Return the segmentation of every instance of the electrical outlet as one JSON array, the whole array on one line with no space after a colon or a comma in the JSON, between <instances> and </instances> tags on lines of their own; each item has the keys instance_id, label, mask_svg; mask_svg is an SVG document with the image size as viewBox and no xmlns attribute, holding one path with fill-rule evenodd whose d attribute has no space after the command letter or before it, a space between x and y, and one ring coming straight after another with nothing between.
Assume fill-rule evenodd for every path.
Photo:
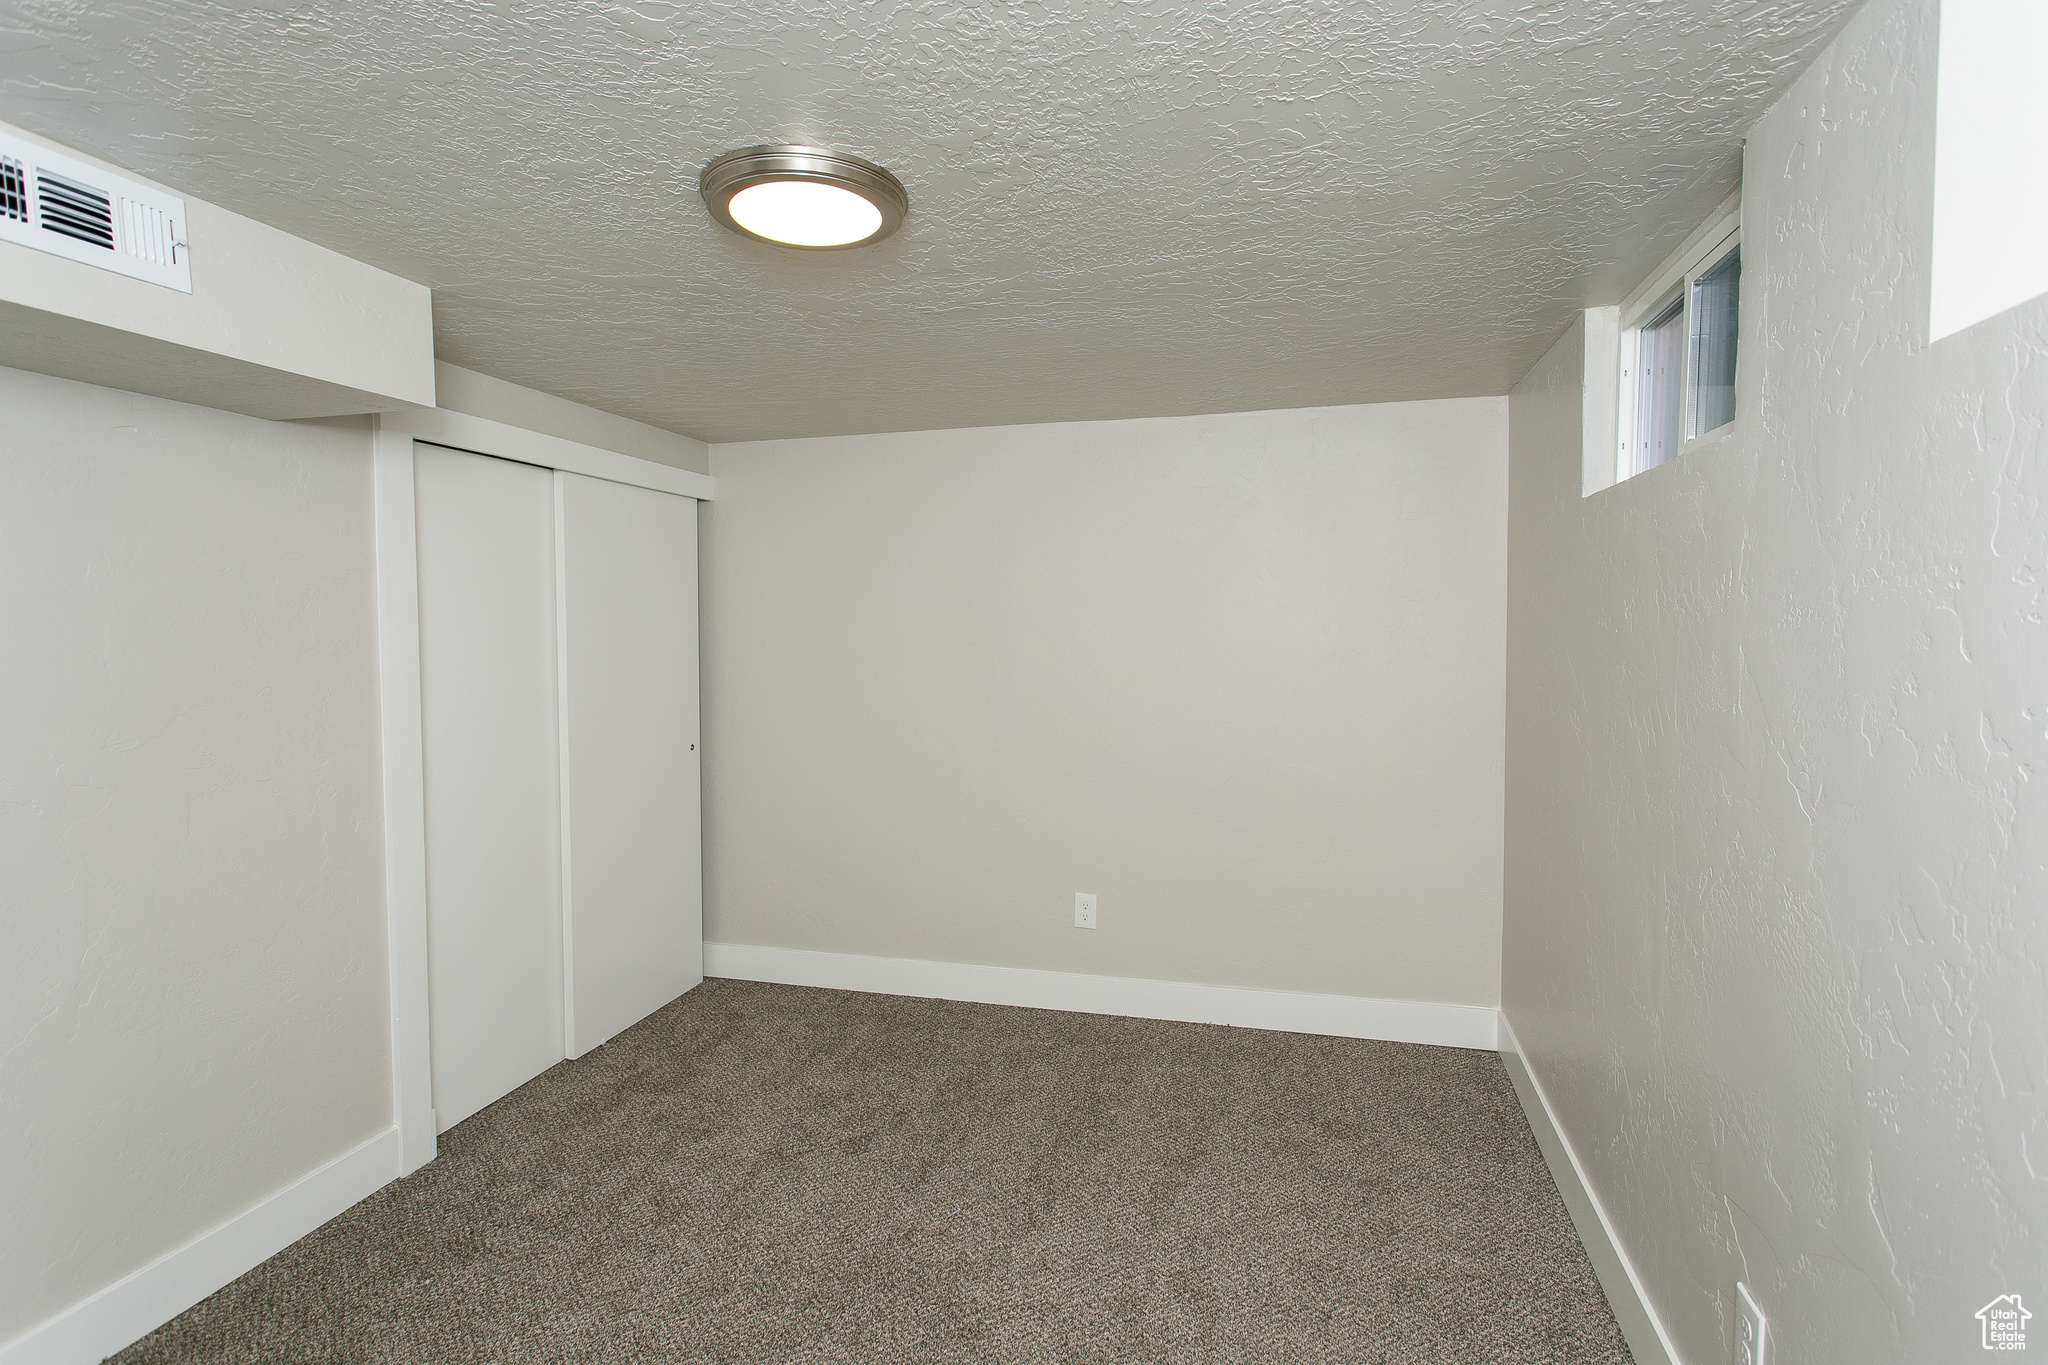
<instances>
[{"instance_id":1,"label":"electrical outlet","mask_svg":"<svg viewBox=\"0 0 2048 1365\"><path fill-rule=\"evenodd\" d=\"M1768 1321L1745 1284L1738 1281L1737 1286L1739 1317L1735 1365L1769 1365Z\"/></svg>"},{"instance_id":2,"label":"electrical outlet","mask_svg":"<svg viewBox=\"0 0 2048 1365\"><path fill-rule=\"evenodd\" d=\"M1080 892L1075 895L1074 923L1076 927L1093 930L1097 927L1097 897L1095 893Z\"/></svg>"}]
</instances>

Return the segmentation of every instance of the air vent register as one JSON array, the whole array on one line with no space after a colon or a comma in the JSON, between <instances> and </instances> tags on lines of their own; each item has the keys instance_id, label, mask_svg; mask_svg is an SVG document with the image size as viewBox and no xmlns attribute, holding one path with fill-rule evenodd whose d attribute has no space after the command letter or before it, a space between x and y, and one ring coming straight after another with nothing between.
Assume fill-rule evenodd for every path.
<instances>
[{"instance_id":1,"label":"air vent register","mask_svg":"<svg viewBox=\"0 0 2048 1365\"><path fill-rule=\"evenodd\" d=\"M188 293L191 289L184 203L182 199L15 138L0 134L0 239Z\"/></svg>"}]
</instances>

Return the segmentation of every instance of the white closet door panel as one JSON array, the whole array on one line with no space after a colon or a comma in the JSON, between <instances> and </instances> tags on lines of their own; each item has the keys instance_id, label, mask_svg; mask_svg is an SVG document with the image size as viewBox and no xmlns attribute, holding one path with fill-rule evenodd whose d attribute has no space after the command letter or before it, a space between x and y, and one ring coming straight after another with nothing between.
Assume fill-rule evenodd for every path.
<instances>
[{"instance_id":1,"label":"white closet door panel","mask_svg":"<svg viewBox=\"0 0 2048 1365\"><path fill-rule=\"evenodd\" d=\"M553 474L549 470L419 443L416 452L432 1086L438 1125L443 1131L563 1059L563 1037L557 638Z\"/></svg>"},{"instance_id":2,"label":"white closet door panel","mask_svg":"<svg viewBox=\"0 0 2048 1365\"><path fill-rule=\"evenodd\" d=\"M689 498L558 471L557 496L564 805L567 1053L580 1056L702 981L701 797L699 780L696 501Z\"/></svg>"}]
</instances>

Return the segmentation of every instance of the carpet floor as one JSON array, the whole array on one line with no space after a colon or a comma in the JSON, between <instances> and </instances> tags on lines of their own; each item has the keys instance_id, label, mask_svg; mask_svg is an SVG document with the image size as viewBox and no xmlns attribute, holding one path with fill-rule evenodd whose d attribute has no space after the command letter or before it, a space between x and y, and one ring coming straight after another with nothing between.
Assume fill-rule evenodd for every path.
<instances>
[{"instance_id":1,"label":"carpet floor","mask_svg":"<svg viewBox=\"0 0 2048 1365\"><path fill-rule=\"evenodd\" d=\"M1494 1053L711 980L585 1058L560 1065L441 1136L440 1154L113 1358L120 1365L241 1362L1075 1362L1629 1365L1627 1349Z\"/></svg>"}]
</instances>

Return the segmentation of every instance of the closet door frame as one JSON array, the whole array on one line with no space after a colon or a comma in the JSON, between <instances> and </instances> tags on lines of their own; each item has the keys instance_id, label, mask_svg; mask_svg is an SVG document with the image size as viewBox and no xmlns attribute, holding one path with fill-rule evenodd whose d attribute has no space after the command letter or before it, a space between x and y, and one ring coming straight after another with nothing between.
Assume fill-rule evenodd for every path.
<instances>
[{"instance_id":1,"label":"closet door frame","mask_svg":"<svg viewBox=\"0 0 2048 1365\"><path fill-rule=\"evenodd\" d=\"M708 476L460 413L434 409L373 417L373 465L389 979L393 1118L400 1135L401 1175L432 1161L438 1147L431 1076L426 883L426 845L414 440L705 501L715 498L715 480Z\"/></svg>"}]
</instances>

